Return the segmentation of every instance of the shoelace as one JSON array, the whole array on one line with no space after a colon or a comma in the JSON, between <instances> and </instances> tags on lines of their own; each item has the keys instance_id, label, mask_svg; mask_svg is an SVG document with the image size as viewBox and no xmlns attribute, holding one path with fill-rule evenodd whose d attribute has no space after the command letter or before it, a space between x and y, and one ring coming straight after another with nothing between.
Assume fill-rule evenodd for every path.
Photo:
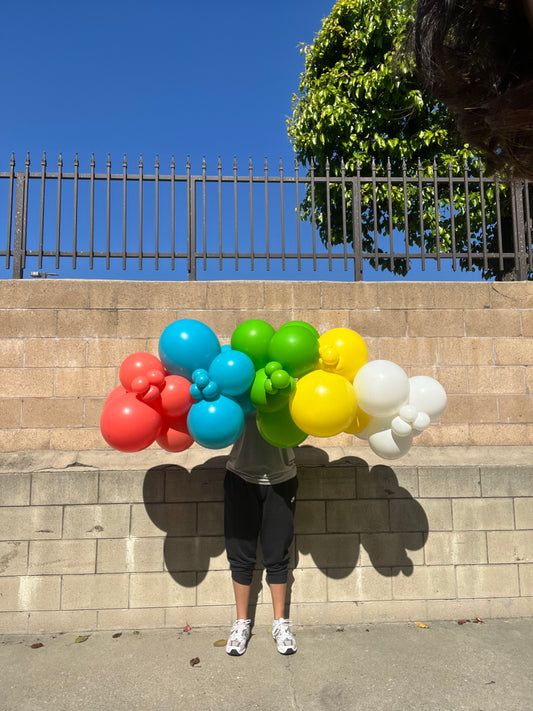
<instances>
[{"instance_id":1,"label":"shoelace","mask_svg":"<svg viewBox=\"0 0 533 711\"><path fill-rule=\"evenodd\" d=\"M233 625L230 634L229 642L239 641L240 636L244 635L244 634L247 629L249 625L248 621L244 620L237 620Z\"/></svg>"},{"instance_id":2,"label":"shoelace","mask_svg":"<svg viewBox=\"0 0 533 711\"><path fill-rule=\"evenodd\" d=\"M290 628L292 625L292 621L288 619L284 619L283 621L279 621L274 625L273 634L275 638L282 637L284 641L286 640L292 643L292 634Z\"/></svg>"}]
</instances>

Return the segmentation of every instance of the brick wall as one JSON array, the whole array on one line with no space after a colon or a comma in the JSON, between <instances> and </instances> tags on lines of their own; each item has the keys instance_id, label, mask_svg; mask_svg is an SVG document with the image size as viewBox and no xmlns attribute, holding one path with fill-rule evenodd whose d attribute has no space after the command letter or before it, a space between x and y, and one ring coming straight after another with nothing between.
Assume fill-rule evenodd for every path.
<instances>
[{"instance_id":1,"label":"brick wall","mask_svg":"<svg viewBox=\"0 0 533 711\"><path fill-rule=\"evenodd\" d=\"M294 555L291 614L297 623L521 616L533 613L533 460L533 284L527 283L494 284L156 283L57 281L0 282L0 430L0 631L13 632L135 628L229 623L234 610L222 536L222 499L223 453L194 448L176 456L155 448L130 456L108 450L97 429L104 397L116 384L121 358L140 349L157 353L157 341L165 325L180 317L198 318L212 327L224 343L241 320L260 317L277 326L290 319L306 319L321 332L340 325L354 329L365 338L371 358L387 358L403 366L410 375L426 374L439 379L449 394L449 404L440 422L432 424L405 458L389 463L378 460L360 440L344 435L329 440L309 439L299 452L300 487ZM270 606L258 572L254 593L258 622L270 621Z\"/></svg>"}]
</instances>

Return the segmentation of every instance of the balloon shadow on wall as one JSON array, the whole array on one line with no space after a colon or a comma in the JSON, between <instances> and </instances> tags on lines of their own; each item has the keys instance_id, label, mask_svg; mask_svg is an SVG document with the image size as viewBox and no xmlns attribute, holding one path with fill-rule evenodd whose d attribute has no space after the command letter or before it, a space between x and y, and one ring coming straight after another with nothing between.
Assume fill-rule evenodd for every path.
<instances>
[{"instance_id":1,"label":"balloon shadow on wall","mask_svg":"<svg viewBox=\"0 0 533 711\"><path fill-rule=\"evenodd\" d=\"M293 568L319 568L329 579L347 578L355 569L361 556L361 566L372 566L381 576L412 575L414 567L411 551L422 551L428 536L428 520L424 509L408 490L400 485L397 474L391 466L381 464L371 467L359 457L344 457L331 461L326 451L315 447L302 445L295 450L299 480L298 501L296 509L295 534L291 559ZM165 536L163 553L165 569L180 586L189 587L200 585L211 568L227 570L223 530L223 486L226 456L214 456L190 471L181 466L172 464L156 466L147 471L143 487L143 498L146 511L154 526ZM260 565L261 553L259 549L257 558L258 566L253 580L250 606L252 613L262 589L263 570ZM288 588L289 605L294 577L291 569ZM413 470L406 468L405 477Z\"/></svg>"}]
</instances>

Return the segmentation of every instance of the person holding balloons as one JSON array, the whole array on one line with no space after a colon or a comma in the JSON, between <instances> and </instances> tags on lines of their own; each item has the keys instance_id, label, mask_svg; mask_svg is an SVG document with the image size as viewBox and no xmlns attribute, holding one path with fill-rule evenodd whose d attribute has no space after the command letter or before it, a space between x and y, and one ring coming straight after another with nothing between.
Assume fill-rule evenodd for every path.
<instances>
[{"instance_id":1,"label":"person holding balloons","mask_svg":"<svg viewBox=\"0 0 533 711\"><path fill-rule=\"evenodd\" d=\"M246 415L243 433L233 446L227 461L224 485L224 523L226 550L231 573L236 607L236 617L225 649L230 656L241 656L246 650L251 633L252 623L248 616L252 578L256 560L257 543L260 539L267 582L271 593L274 619L272 633L279 652L285 655L294 654L298 648L290 628L291 621L285 618L288 566L290 559L289 548L294 536L294 515L298 482L293 448L277 448L264 440L257 428L255 414Z\"/></svg>"}]
</instances>

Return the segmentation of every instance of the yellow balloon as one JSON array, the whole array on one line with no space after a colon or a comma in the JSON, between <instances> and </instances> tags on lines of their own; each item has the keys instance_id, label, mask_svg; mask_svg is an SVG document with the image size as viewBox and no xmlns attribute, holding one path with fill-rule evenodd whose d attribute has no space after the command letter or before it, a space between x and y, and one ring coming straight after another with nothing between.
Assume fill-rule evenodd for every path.
<instances>
[{"instance_id":1,"label":"yellow balloon","mask_svg":"<svg viewBox=\"0 0 533 711\"><path fill-rule=\"evenodd\" d=\"M353 330L345 328L336 328L328 331L319 338L319 362L317 367L329 372L337 373L352 382L357 372L368 360L368 349L362 337Z\"/></svg>"},{"instance_id":2,"label":"yellow balloon","mask_svg":"<svg viewBox=\"0 0 533 711\"><path fill-rule=\"evenodd\" d=\"M290 413L295 424L303 431L310 435L320 437L327 437L334 436L342 432L353 422L357 408L357 402L353 385L341 375L321 370L316 370L307 374L298 380L289 404Z\"/></svg>"},{"instance_id":3,"label":"yellow balloon","mask_svg":"<svg viewBox=\"0 0 533 711\"><path fill-rule=\"evenodd\" d=\"M367 427L370 422L371 416L367 413L362 410L359 406L357 406L356 413L354 418L352 422L344 431L349 434L357 434L363 431Z\"/></svg>"}]
</instances>

